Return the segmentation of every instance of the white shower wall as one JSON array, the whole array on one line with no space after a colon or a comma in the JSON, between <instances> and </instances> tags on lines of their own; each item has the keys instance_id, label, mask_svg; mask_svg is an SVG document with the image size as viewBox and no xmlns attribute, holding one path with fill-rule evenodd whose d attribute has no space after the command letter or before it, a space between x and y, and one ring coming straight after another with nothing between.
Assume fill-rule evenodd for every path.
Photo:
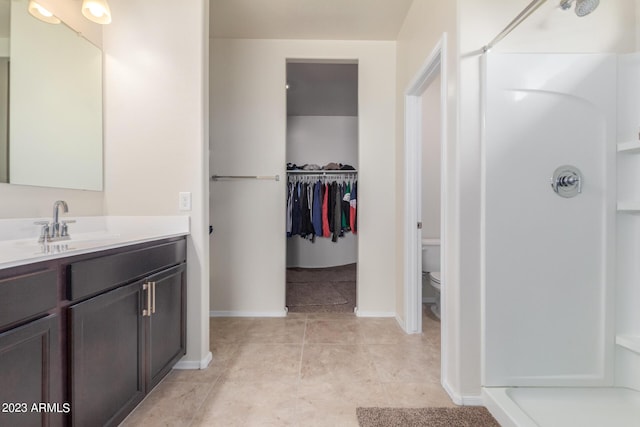
<instances>
[{"instance_id":1,"label":"white shower wall","mask_svg":"<svg viewBox=\"0 0 640 427\"><path fill-rule=\"evenodd\" d=\"M613 265L615 214L614 186L616 122L616 60L615 55L487 54L483 182L483 262L484 386L563 386L613 385ZM584 181L582 193L574 198L561 198L551 190L550 179L556 167L569 164L580 168Z\"/></svg>"},{"instance_id":2,"label":"white shower wall","mask_svg":"<svg viewBox=\"0 0 640 427\"><path fill-rule=\"evenodd\" d=\"M640 153L640 77L640 53L618 56L618 119L617 196L618 202L617 229L616 312L616 385L640 390L640 265L637 260L640 253L640 217L636 214L640 212Z\"/></svg>"}]
</instances>

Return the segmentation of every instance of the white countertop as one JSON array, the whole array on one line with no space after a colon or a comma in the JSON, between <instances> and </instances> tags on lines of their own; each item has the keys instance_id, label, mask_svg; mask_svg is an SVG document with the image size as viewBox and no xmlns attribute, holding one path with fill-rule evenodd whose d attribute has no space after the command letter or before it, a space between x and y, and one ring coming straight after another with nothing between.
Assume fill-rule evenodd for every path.
<instances>
[{"instance_id":1,"label":"white countertop","mask_svg":"<svg viewBox=\"0 0 640 427\"><path fill-rule=\"evenodd\" d=\"M41 227L33 223L37 221L47 221L51 222L51 218L28 218L0 220L0 269L110 249L167 238L188 235L190 231L189 216L131 216L73 217L61 216L60 220L76 220L76 223L68 224L70 240L55 242L44 245L37 242Z\"/></svg>"}]
</instances>

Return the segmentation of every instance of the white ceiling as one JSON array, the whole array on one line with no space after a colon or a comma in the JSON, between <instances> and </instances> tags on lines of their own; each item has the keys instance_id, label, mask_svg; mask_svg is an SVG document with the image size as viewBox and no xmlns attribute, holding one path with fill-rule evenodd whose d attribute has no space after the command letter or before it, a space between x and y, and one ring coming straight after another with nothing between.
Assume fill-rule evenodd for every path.
<instances>
[{"instance_id":1,"label":"white ceiling","mask_svg":"<svg viewBox=\"0 0 640 427\"><path fill-rule=\"evenodd\" d=\"M413 0L210 0L210 37L215 38L297 39L334 40L395 40L410 6Z\"/></svg>"}]
</instances>

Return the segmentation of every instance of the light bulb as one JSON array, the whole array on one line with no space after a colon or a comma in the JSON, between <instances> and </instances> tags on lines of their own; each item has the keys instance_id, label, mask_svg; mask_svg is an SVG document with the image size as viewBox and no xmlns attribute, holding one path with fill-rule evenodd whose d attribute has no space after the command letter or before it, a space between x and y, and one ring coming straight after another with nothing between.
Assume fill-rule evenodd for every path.
<instances>
[{"instance_id":1,"label":"light bulb","mask_svg":"<svg viewBox=\"0 0 640 427\"><path fill-rule=\"evenodd\" d=\"M98 18L102 17L104 14L104 8L99 5L93 4L92 3L89 7L89 10L92 15Z\"/></svg>"},{"instance_id":2,"label":"light bulb","mask_svg":"<svg viewBox=\"0 0 640 427\"><path fill-rule=\"evenodd\" d=\"M82 8L82 12L85 17L90 20L96 23L101 24L107 24L111 23L111 14L109 6L106 0L83 0Z\"/></svg>"},{"instance_id":3,"label":"light bulb","mask_svg":"<svg viewBox=\"0 0 640 427\"><path fill-rule=\"evenodd\" d=\"M40 14L43 16L48 18L53 16L53 14L39 4L35 3L34 5L39 14Z\"/></svg>"},{"instance_id":4,"label":"light bulb","mask_svg":"<svg viewBox=\"0 0 640 427\"><path fill-rule=\"evenodd\" d=\"M59 24L61 21L51 12L38 3L34 0L30 0L28 4L28 12L34 17L41 21L48 23L55 24Z\"/></svg>"}]
</instances>

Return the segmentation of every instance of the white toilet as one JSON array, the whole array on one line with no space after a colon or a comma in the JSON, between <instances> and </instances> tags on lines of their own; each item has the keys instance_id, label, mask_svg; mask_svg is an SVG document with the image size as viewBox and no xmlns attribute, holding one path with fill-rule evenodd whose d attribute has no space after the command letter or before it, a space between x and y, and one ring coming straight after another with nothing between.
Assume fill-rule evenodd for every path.
<instances>
[{"instance_id":1,"label":"white toilet","mask_svg":"<svg viewBox=\"0 0 640 427\"><path fill-rule=\"evenodd\" d=\"M440 291L442 284L441 285L440 260L440 239L422 239L422 270L424 274L426 274L430 284L436 291L436 304L431 306L432 312L440 319Z\"/></svg>"}]
</instances>

